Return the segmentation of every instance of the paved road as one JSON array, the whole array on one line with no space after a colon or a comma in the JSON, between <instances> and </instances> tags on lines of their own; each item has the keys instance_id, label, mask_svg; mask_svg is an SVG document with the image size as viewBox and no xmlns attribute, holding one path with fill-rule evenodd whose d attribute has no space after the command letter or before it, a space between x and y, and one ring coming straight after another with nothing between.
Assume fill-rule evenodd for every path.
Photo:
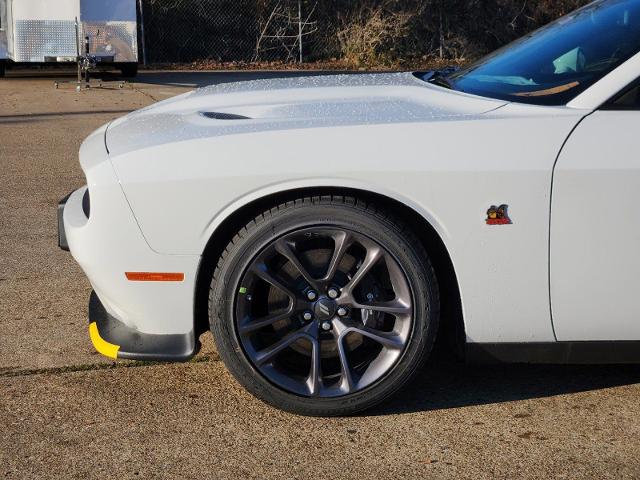
<instances>
[{"instance_id":1,"label":"paved road","mask_svg":"<svg viewBox=\"0 0 640 480\"><path fill-rule=\"evenodd\" d=\"M9 478L378 478L640 478L640 367L556 367L433 365L425 370L413 386L391 403L360 417L340 419L308 419L282 413L258 402L238 387L218 360L209 335L205 335L203 351L190 363L175 365L111 362L94 353L87 335L86 307L90 286L70 256L56 248L55 206L59 198L85 182L76 157L81 140L98 126L129 111L209 83L281 74L144 72L137 83L122 89L98 89L77 93L68 84L55 91L52 77L17 75L0 81L0 427L0 475Z\"/></svg>"}]
</instances>

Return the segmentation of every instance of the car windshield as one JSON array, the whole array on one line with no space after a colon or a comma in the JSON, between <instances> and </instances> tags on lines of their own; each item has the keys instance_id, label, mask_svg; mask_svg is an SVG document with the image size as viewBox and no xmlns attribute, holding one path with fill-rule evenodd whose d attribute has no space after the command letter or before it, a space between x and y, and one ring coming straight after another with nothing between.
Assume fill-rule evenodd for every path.
<instances>
[{"instance_id":1,"label":"car windshield","mask_svg":"<svg viewBox=\"0 0 640 480\"><path fill-rule=\"evenodd\" d=\"M621 64L640 51L640 0L601 0L590 4L500 49L467 68L449 75L430 72L429 77L422 77L427 81L468 93L517 102L547 105L564 105Z\"/></svg>"}]
</instances>

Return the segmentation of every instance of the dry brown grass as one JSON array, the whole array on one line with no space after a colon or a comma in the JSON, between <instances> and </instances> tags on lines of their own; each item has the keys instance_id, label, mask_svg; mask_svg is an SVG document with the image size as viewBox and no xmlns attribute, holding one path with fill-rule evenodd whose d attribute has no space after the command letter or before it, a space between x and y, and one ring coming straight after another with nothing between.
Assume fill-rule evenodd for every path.
<instances>
[{"instance_id":1,"label":"dry brown grass","mask_svg":"<svg viewBox=\"0 0 640 480\"><path fill-rule=\"evenodd\" d=\"M348 18L343 20L337 32L337 39L342 58L345 63L359 67L376 66L381 67L394 65L394 59L398 58L394 53L395 44L409 33L409 23L416 12L400 11L388 11L384 6L371 7L365 6L357 10L355 14Z\"/></svg>"}]
</instances>

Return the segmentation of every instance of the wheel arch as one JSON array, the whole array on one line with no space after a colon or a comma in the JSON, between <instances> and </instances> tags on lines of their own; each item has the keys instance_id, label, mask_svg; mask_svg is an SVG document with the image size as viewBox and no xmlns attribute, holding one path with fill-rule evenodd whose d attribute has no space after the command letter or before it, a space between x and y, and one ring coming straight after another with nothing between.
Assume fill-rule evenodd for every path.
<instances>
[{"instance_id":1,"label":"wheel arch","mask_svg":"<svg viewBox=\"0 0 640 480\"><path fill-rule=\"evenodd\" d=\"M391 211L412 228L422 242L434 267L439 284L441 301L441 324L435 348L435 353L447 355L453 353L457 359L464 355L465 332L462 303L458 281L451 255L443 239L442 229L436 230L434 218L428 219L416 209L406 203L387 195L357 188L325 186L327 187L312 187L292 188L254 198L231 211L215 226L210 235L202 254L196 282L194 313L196 336L200 335L209 329L208 302L210 281L219 257L238 230L262 212L282 203L303 197L328 196L350 196L376 205Z\"/></svg>"}]
</instances>

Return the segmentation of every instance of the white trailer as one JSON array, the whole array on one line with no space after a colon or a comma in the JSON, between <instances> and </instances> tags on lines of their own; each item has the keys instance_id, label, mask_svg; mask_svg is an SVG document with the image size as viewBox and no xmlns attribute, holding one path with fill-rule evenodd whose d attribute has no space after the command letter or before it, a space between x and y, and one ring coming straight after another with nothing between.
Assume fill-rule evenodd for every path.
<instances>
[{"instance_id":1,"label":"white trailer","mask_svg":"<svg viewBox=\"0 0 640 480\"><path fill-rule=\"evenodd\" d=\"M75 63L85 52L85 38L89 38L89 53L95 60L99 67L109 67L120 69L125 76L136 76L138 63L136 0L0 0L0 77L4 74L5 68L18 64L32 64Z\"/></svg>"}]
</instances>

